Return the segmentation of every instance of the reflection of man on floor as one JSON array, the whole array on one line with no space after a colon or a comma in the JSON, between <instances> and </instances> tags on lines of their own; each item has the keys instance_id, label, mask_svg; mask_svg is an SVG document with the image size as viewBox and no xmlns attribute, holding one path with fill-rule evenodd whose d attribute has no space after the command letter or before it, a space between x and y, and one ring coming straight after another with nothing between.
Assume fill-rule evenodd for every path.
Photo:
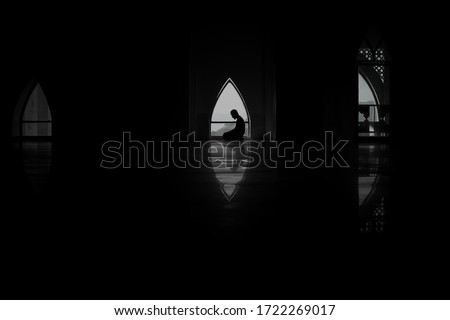
<instances>
[{"instance_id":1,"label":"reflection of man on floor","mask_svg":"<svg viewBox=\"0 0 450 320\"><path fill-rule=\"evenodd\" d=\"M242 117L238 114L237 110L234 109L230 112L233 119L236 119L236 125L234 129L223 134L223 139L227 141L238 140L242 140L245 132L245 123Z\"/></svg>"}]
</instances>

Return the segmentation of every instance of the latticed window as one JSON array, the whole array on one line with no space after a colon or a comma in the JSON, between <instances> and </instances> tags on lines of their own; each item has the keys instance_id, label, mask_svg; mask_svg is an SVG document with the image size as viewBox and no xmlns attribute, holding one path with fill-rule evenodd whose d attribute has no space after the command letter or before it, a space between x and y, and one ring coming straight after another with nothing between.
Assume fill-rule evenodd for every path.
<instances>
[{"instance_id":1,"label":"latticed window","mask_svg":"<svg viewBox=\"0 0 450 320\"><path fill-rule=\"evenodd\" d=\"M388 137L390 133L390 54L384 41L377 30L371 29L362 42L357 56L358 66L359 97L358 106L358 124L359 126L358 133L360 137Z\"/></svg>"},{"instance_id":2,"label":"latticed window","mask_svg":"<svg viewBox=\"0 0 450 320\"><path fill-rule=\"evenodd\" d=\"M370 49L366 48L361 48L359 52L361 56L366 57L364 58L368 61L373 61L377 63L373 67L380 77L381 81L384 82L384 65L386 60L385 59L384 49L383 48L379 48L374 51L376 52L372 52ZM372 58L375 56L375 59Z\"/></svg>"}]
</instances>

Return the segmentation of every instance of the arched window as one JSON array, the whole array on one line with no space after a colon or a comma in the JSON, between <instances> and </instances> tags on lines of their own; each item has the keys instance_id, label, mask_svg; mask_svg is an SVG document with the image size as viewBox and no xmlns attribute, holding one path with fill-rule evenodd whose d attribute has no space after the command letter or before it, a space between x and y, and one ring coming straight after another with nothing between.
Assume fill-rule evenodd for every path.
<instances>
[{"instance_id":1,"label":"arched window","mask_svg":"<svg viewBox=\"0 0 450 320\"><path fill-rule=\"evenodd\" d=\"M37 83L30 95L22 113L20 124L20 136L25 137L52 137L52 119L48 103L45 95L39 83Z\"/></svg>"},{"instance_id":2,"label":"arched window","mask_svg":"<svg viewBox=\"0 0 450 320\"><path fill-rule=\"evenodd\" d=\"M235 120L231 117L230 112L231 110L236 109L241 117L244 119L246 127L244 137L250 138L250 120L246 104L240 92L234 82L229 78L222 87L220 91L214 108L211 117L210 134L211 138L221 138L224 132L231 130L235 127Z\"/></svg>"},{"instance_id":3,"label":"arched window","mask_svg":"<svg viewBox=\"0 0 450 320\"><path fill-rule=\"evenodd\" d=\"M358 135L361 137L388 137L390 133L390 56L386 45L379 33L376 29L371 29L367 34L363 40L357 55L359 92L358 96Z\"/></svg>"},{"instance_id":4,"label":"arched window","mask_svg":"<svg viewBox=\"0 0 450 320\"><path fill-rule=\"evenodd\" d=\"M359 85L359 116L358 121L360 125L363 124L366 119L369 121L369 133L373 133L375 128L374 128L373 124L379 121L378 109L374 106L380 105L374 91L370 86L367 80L359 73L358 79Z\"/></svg>"}]
</instances>

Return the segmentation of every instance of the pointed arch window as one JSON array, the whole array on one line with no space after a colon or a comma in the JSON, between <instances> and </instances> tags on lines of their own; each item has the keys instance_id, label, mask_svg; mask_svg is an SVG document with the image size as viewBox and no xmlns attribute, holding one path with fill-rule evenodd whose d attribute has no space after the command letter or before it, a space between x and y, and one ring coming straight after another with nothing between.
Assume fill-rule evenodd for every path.
<instances>
[{"instance_id":1,"label":"pointed arch window","mask_svg":"<svg viewBox=\"0 0 450 320\"><path fill-rule=\"evenodd\" d=\"M250 119L247 107L242 95L233 81L229 78L222 87L218 94L216 103L211 116L210 127L210 138L222 138L223 134L224 133L231 130L235 127L235 120L231 117L230 112L231 110L236 109L245 122L245 129L244 138L250 138Z\"/></svg>"},{"instance_id":2,"label":"pointed arch window","mask_svg":"<svg viewBox=\"0 0 450 320\"><path fill-rule=\"evenodd\" d=\"M37 83L30 95L21 115L20 128L20 136L25 137L52 137L52 118L47 99L39 83Z\"/></svg>"},{"instance_id":3,"label":"pointed arch window","mask_svg":"<svg viewBox=\"0 0 450 320\"><path fill-rule=\"evenodd\" d=\"M358 65L358 135L361 137L388 137L390 133L390 55L387 47L378 30L372 28L364 38L358 51L357 59Z\"/></svg>"}]
</instances>

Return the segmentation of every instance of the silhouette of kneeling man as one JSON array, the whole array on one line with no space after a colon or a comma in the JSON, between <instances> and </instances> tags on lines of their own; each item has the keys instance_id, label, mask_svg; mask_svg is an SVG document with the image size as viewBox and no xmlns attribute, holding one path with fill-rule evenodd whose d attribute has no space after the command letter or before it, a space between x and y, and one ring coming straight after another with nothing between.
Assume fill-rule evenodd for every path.
<instances>
[{"instance_id":1,"label":"silhouette of kneeling man","mask_svg":"<svg viewBox=\"0 0 450 320\"><path fill-rule=\"evenodd\" d=\"M236 119L236 125L234 129L223 134L223 138L225 141L242 140L245 132L245 123L242 117L238 114L237 110L234 109L230 112L233 119Z\"/></svg>"}]
</instances>

